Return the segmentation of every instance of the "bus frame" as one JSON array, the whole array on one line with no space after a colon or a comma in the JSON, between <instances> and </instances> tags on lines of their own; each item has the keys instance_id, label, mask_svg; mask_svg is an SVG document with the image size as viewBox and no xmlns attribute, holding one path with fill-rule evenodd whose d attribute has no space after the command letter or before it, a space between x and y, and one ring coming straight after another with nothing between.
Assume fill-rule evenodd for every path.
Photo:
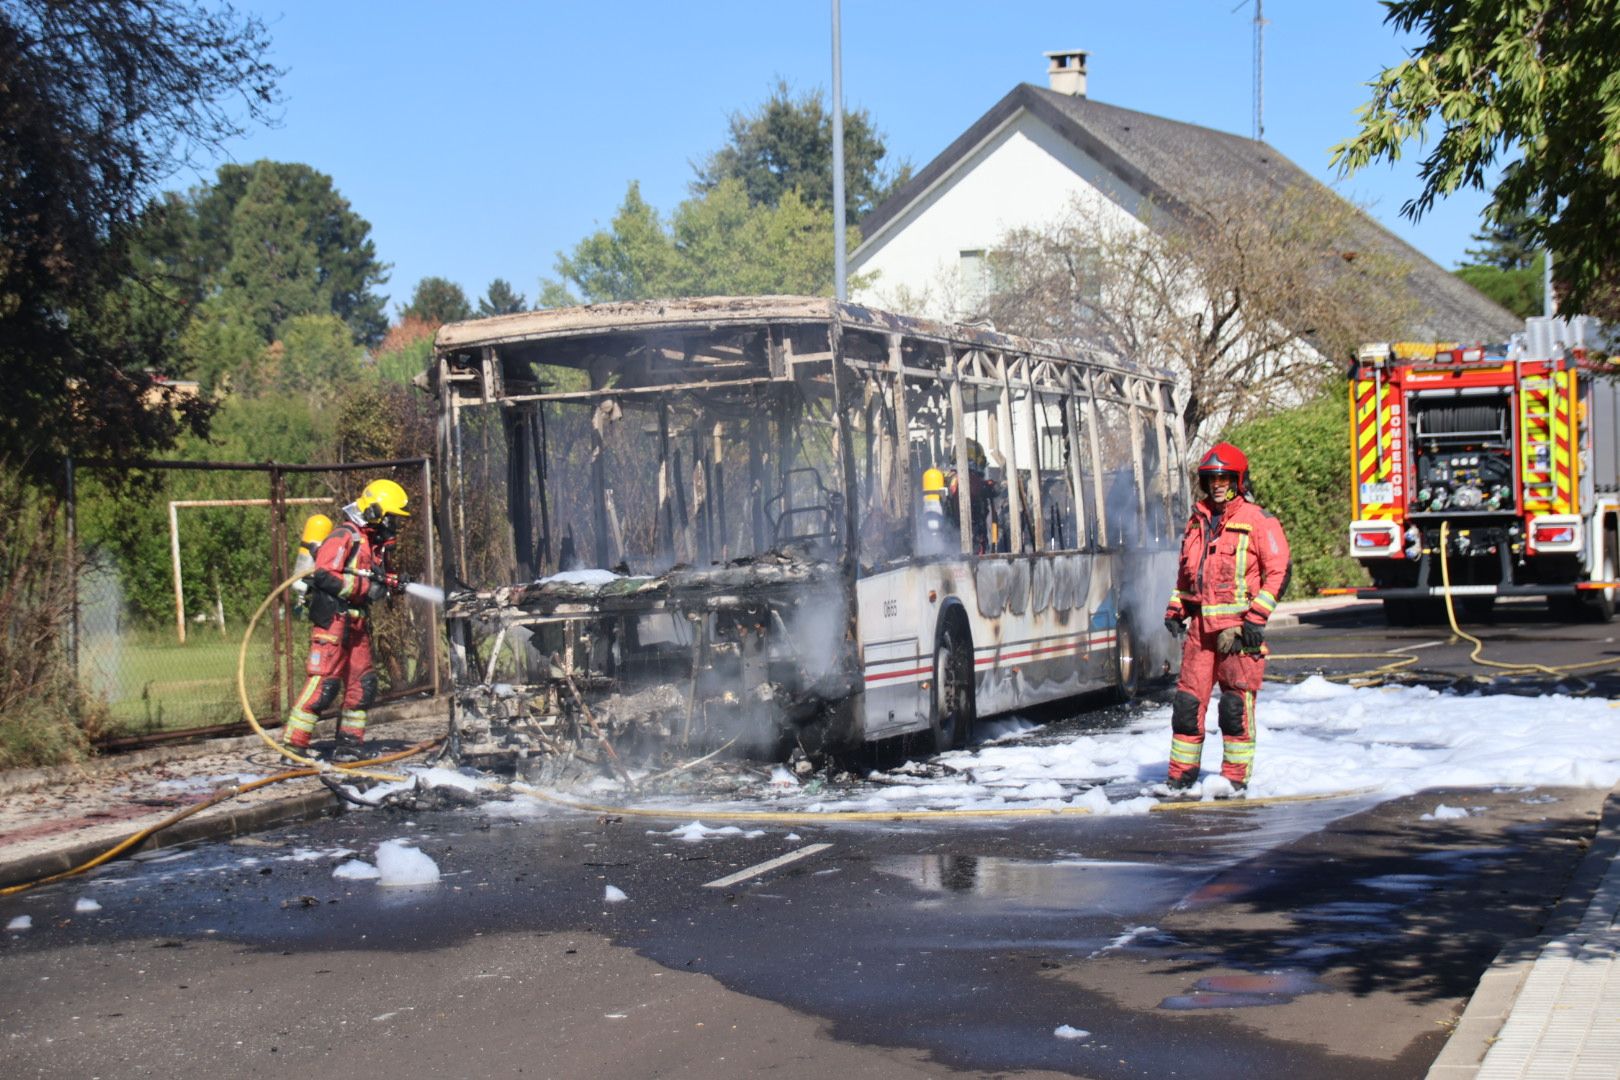
<instances>
[{"instance_id":1,"label":"bus frame","mask_svg":"<svg viewBox=\"0 0 1620 1080\"><path fill-rule=\"evenodd\" d=\"M1190 490L1172 373L977 326L945 324L823 298L777 296L646 301L522 313L442 326L423 386L436 392L441 480L436 508L446 582L453 744L459 759L483 765L589 751L617 763L616 745L730 746L768 757L849 749L875 740L920 734L935 751L966 745L976 719L1100 690L1127 699L1137 691L1170 587Z\"/></svg>"}]
</instances>

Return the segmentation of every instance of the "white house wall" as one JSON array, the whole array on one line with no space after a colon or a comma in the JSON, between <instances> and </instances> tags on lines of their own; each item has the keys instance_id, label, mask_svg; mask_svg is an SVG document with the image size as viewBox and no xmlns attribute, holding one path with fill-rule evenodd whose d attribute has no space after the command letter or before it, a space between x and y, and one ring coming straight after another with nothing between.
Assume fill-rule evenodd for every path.
<instances>
[{"instance_id":1,"label":"white house wall","mask_svg":"<svg viewBox=\"0 0 1620 1080\"><path fill-rule=\"evenodd\" d=\"M1101 165L1029 113L1020 110L880 232L866 240L851 256L851 275L874 275L874 281L855 292L853 300L907 313L949 319L963 314L955 306L958 266L963 251L993 250L1010 229L1049 226L1079 207L1116 218L1121 226L1140 228L1141 199Z\"/></svg>"}]
</instances>

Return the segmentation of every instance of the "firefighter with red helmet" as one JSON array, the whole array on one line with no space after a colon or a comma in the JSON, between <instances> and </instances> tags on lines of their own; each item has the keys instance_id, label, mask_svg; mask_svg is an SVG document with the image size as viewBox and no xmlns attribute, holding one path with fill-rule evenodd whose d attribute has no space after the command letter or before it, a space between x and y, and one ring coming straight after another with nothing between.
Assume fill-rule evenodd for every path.
<instances>
[{"instance_id":1,"label":"firefighter with red helmet","mask_svg":"<svg viewBox=\"0 0 1620 1080\"><path fill-rule=\"evenodd\" d=\"M287 748L308 756L318 715L341 698L342 708L333 759L337 761L362 760L368 709L376 697L378 681L372 662L369 626L370 605L404 587L403 579L389 570L388 560L399 524L408 516L406 491L395 481L380 478L367 485L355 502L344 507L343 521L326 536L316 551L307 607L313 624L306 670L309 680L289 711L283 739Z\"/></svg>"},{"instance_id":2,"label":"firefighter with red helmet","mask_svg":"<svg viewBox=\"0 0 1620 1080\"><path fill-rule=\"evenodd\" d=\"M1289 545L1280 522L1252 500L1246 456L1235 446L1222 442L1213 447L1199 462L1198 479L1204 496L1195 503L1183 538L1177 581L1165 615L1165 627L1174 635L1186 634L1180 676L1172 704L1172 742L1166 788L1173 794L1186 793L1198 781L1205 731L1205 716L1214 685L1222 689L1218 713L1223 753L1222 773L1235 795L1245 792L1251 773L1256 734L1255 703L1265 667L1264 627L1286 588L1290 569Z\"/></svg>"}]
</instances>

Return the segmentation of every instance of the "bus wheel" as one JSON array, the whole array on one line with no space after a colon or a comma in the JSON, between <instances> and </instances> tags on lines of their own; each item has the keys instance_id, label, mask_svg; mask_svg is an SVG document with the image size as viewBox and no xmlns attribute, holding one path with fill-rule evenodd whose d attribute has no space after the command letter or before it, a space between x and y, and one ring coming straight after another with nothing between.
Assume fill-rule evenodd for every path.
<instances>
[{"instance_id":1,"label":"bus wheel","mask_svg":"<svg viewBox=\"0 0 1620 1080\"><path fill-rule=\"evenodd\" d=\"M1128 703L1138 697L1143 681L1143 654L1130 619L1121 617L1116 625L1114 700L1118 703Z\"/></svg>"},{"instance_id":2,"label":"bus wheel","mask_svg":"<svg viewBox=\"0 0 1620 1080\"><path fill-rule=\"evenodd\" d=\"M971 643L960 623L952 622L940 630L937 642L934 662L932 706L930 716L930 732L934 754L965 747L971 735L975 717L975 709Z\"/></svg>"}]
</instances>

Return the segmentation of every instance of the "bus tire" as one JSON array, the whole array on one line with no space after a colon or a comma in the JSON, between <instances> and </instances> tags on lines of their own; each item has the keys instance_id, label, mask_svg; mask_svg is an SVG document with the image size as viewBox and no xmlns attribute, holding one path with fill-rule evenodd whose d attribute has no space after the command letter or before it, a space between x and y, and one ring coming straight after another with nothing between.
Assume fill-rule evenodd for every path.
<instances>
[{"instance_id":1,"label":"bus tire","mask_svg":"<svg viewBox=\"0 0 1620 1080\"><path fill-rule=\"evenodd\" d=\"M1113 690L1113 698L1116 703L1124 704L1135 700L1143 686L1143 654L1140 641L1129 618L1121 616L1116 623L1116 639L1114 653L1114 666L1115 684Z\"/></svg>"},{"instance_id":2,"label":"bus tire","mask_svg":"<svg viewBox=\"0 0 1620 1080\"><path fill-rule=\"evenodd\" d=\"M965 620L959 613L947 612L936 634L930 716L930 731L933 753L965 747L970 739L975 719L975 697L972 643Z\"/></svg>"}]
</instances>

